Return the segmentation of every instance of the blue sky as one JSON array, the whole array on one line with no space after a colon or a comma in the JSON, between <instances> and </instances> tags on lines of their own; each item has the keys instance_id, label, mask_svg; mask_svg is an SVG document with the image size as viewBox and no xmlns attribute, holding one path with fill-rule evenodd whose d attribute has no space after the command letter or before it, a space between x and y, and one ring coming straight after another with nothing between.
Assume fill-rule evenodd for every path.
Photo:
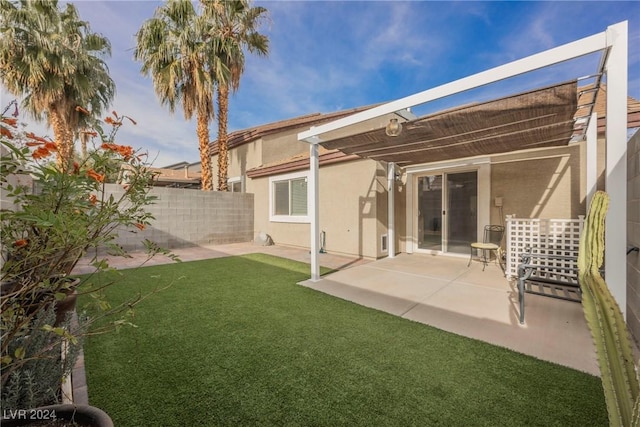
<instances>
[{"instance_id":1,"label":"blue sky","mask_svg":"<svg viewBox=\"0 0 640 427\"><path fill-rule=\"evenodd\" d=\"M239 91L230 99L229 132L315 112L324 113L395 100L490 68L603 31L608 25L629 20L629 95L640 99L640 2L575 1L531 2L337 1L257 1L256 5L269 9L269 18L261 29L270 39L269 57L249 57ZM124 127L117 142L148 150L156 167L182 161L199 161L194 119L187 122L179 108L173 116L157 101L150 78L146 78L139 73L140 67L132 58L136 32L160 3L156 1L75 1L82 19L90 22L93 30L110 38L113 52L107 63L118 90L113 109L136 119L139 125ZM472 101L489 99L543 86L596 72L599 56L592 56L484 88L415 110L419 114ZM14 98L2 90L3 105ZM212 139L216 138L216 122L210 125Z\"/></svg>"}]
</instances>

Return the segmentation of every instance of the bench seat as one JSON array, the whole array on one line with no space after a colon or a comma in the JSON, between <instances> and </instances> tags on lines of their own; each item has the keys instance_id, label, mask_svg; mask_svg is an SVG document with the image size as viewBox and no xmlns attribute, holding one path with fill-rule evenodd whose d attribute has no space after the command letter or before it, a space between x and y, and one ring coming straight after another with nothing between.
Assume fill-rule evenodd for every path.
<instances>
[{"instance_id":1,"label":"bench seat","mask_svg":"<svg viewBox=\"0 0 640 427\"><path fill-rule=\"evenodd\" d=\"M580 285L578 281L577 254L571 254L571 251L550 249L536 250L529 248L527 252L521 255L521 262L518 267L518 280L517 278L520 312L520 324L524 323L525 307L525 294L529 293L576 302L581 302L581 294ZM553 252L560 252L567 255L554 254Z\"/></svg>"}]
</instances>

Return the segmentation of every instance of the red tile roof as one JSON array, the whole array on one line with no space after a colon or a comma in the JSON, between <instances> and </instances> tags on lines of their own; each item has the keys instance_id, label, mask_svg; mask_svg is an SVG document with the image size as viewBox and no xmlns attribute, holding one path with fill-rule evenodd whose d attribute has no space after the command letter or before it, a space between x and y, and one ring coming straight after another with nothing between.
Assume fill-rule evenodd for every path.
<instances>
[{"instance_id":1,"label":"red tile roof","mask_svg":"<svg viewBox=\"0 0 640 427\"><path fill-rule=\"evenodd\" d=\"M598 133L604 133L606 120L606 84L601 84L598 91L593 112L597 113L598 123ZM628 96L627 99L627 128L633 128L640 127L640 101L632 97ZM580 87L578 89L579 96L578 105L584 105L593 102L593 91L587 91L593 87L591 84L590 86ZM579 117L589 113L588 107L582 107L577 110L575 117Z\"/></svg>"},{"instance_id":2,"label":"red tile roof","mask_svg":"<svg viewBox=\"0 0 640 427\"><path fill-rule=\"evenodd\" d=\"M246 144L268 135L306 126L316 125L338 119L344 117L375 107L377 105L371 105L332 113L314 113L294 118L266 124L246 129L235 131L228 135L228 145L229 149ZM210 155L217 155L218 151L218 140L213 140L210 145Z\"/></svg>"}]
</instances>

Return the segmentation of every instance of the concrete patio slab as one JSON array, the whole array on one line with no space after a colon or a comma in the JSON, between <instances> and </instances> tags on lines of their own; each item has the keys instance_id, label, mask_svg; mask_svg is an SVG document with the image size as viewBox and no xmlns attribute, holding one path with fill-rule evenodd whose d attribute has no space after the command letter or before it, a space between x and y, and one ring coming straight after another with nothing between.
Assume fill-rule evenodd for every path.
<instances>
[{"instance_id":1,"label":"concrete patio slab","mask_svg":"<svg viewBox=\"0 0 640 427\"><path fill-rule=\"evenodd\" d=\"M242 255L254 253L263 253L308 263L310 262L310 252L304 249L279 245L263 246L248 242L237 243L201 246L193 246L171 249L172 253L176 255L183 261L190 261ZM164 264L173 262L170 258L159 255L145 262L146 254L141 251L135 251L130 253L128 258L116 256L109 256L105 257L113 267L119 269L139 267L143 261L146 266ZM325 253L320 255L320 262L322 266L338 270L372 262L367 259L349 257ZM79 261L74 270L73 274L82 274L89 273L95 270L90 264L91 259L87 256Z\"/></svg>"},{"instance_id":2,"label":"concrete patio slab","mask_svg":"<svg viewBox=\"0 0 640 427\"><path fill-rule=\"evenodd\" d=\"M458 277L460 273L459 269L461 258L455 257L448 257L438 256L436 260L433 255L421 255L416 257L408 256L400 256L393 258L385 258L378 260L373 264L369 264L369 268L407 273L412 273L417 275L436 278L446 280L451 280ZM426 264L429 268L425 269Z\"/></svg>"},{"instance_id":3,"label":"concrete patio slab","mask_svg":"<svg viewBox=\"0 0 640 427\"><path fill-rule=\"evenodd\" d=\"M409 299L406 299L370 290L363 287L345 285L344 283L329 279L325 279L318 282L303 282L302 284L308 287L336 297L350 301L371 308L386 312L394 315L401 316L415 306L415 302ZM320 288L313 285L321 283Z\"/></svg>"},{"instance_id":4,"label":"concrete patio slab","mask_svg":"<svg viewBox=\"0 0 640 427\"><path fill-rule=\"evenodd\" d=\"M468 260L458 257L402 254L394 258L388 258L324 276L320 281L304 281L302 285L342 298L450 332L502 346L537 358L566 366L595 375L599 375L594 346L580 304L536 295L526 295L525 325L519 323L518 295L513 283L508 281L497 264L489 264L483 272L481 263L475 262L467 268Z\"/></svg>"}]
</instances>

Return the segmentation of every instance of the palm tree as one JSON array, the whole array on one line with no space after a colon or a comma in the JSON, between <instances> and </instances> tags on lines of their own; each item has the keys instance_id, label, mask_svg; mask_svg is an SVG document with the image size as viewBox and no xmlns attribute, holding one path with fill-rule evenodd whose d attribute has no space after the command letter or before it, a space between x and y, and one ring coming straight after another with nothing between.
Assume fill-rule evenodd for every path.
<instances>
[{"instance_id":1,"label":"palm tree","mask_svg":"<svg viewBox=\"0 0 640 427\"><path fill-rule=\"evenodd\" d=\"M145 21L137 34L137 44L134 54L135 59L142 62L141 72L145 75L151 75L156 93L162 103L173 113L178 102L182 104L185 118L190 120L195 112L197 119L197 130L202 172L202 190L213 190L211 162L209 151L209 133L208 124L214 118L215 112L213 104L215 76L225 76L229 70L217 59L215 41L210 40L211 24L203 15L199 15L189 0L171 0L156 9L153 18Z\"/></svg>"},{"instance_id":2,"label":"palm tree","mask_svg":"<svg viewBox=\"0 0 640 427\"><path fill-rule=\"evenodd\" d=\"M90 110L95 115L99 115L110 103L115 93L115 85L109 74L104 58L110 56L111 48L108 39L91 31L88 22L80 20L77 10L72 4L67 4L63 10L59 9L57 0L22 0L15 2L0 0L0 10L2 14L0 46L0 74L3 83L9 91L18 96L24 96L23 105L38 121L46 114L49 124L52 128L58 149L57 165L66 170L73 156L73 143L76 132L83 126L86 117L76 109L80 107Z\"/></svg>"},{"instance_id":3,"label":"palm tree","mask_svg":"<svg viewBox=\"0 0 640 427\"><path fill-rule=\"evenodd\" d=\"M268 55L269 39L257 31L257 27L265 17L267 10L262 7L251 7L249 0L202 0L205 15L214 22L212 37L216 42L218 49L217 55L230 73L216 75L218 111L218 191L228 191L228 148L227 133L229 92L238 90L241 76L244 72L245 60L244 50L261 55Z\"/></svg>"}]
</instances>

